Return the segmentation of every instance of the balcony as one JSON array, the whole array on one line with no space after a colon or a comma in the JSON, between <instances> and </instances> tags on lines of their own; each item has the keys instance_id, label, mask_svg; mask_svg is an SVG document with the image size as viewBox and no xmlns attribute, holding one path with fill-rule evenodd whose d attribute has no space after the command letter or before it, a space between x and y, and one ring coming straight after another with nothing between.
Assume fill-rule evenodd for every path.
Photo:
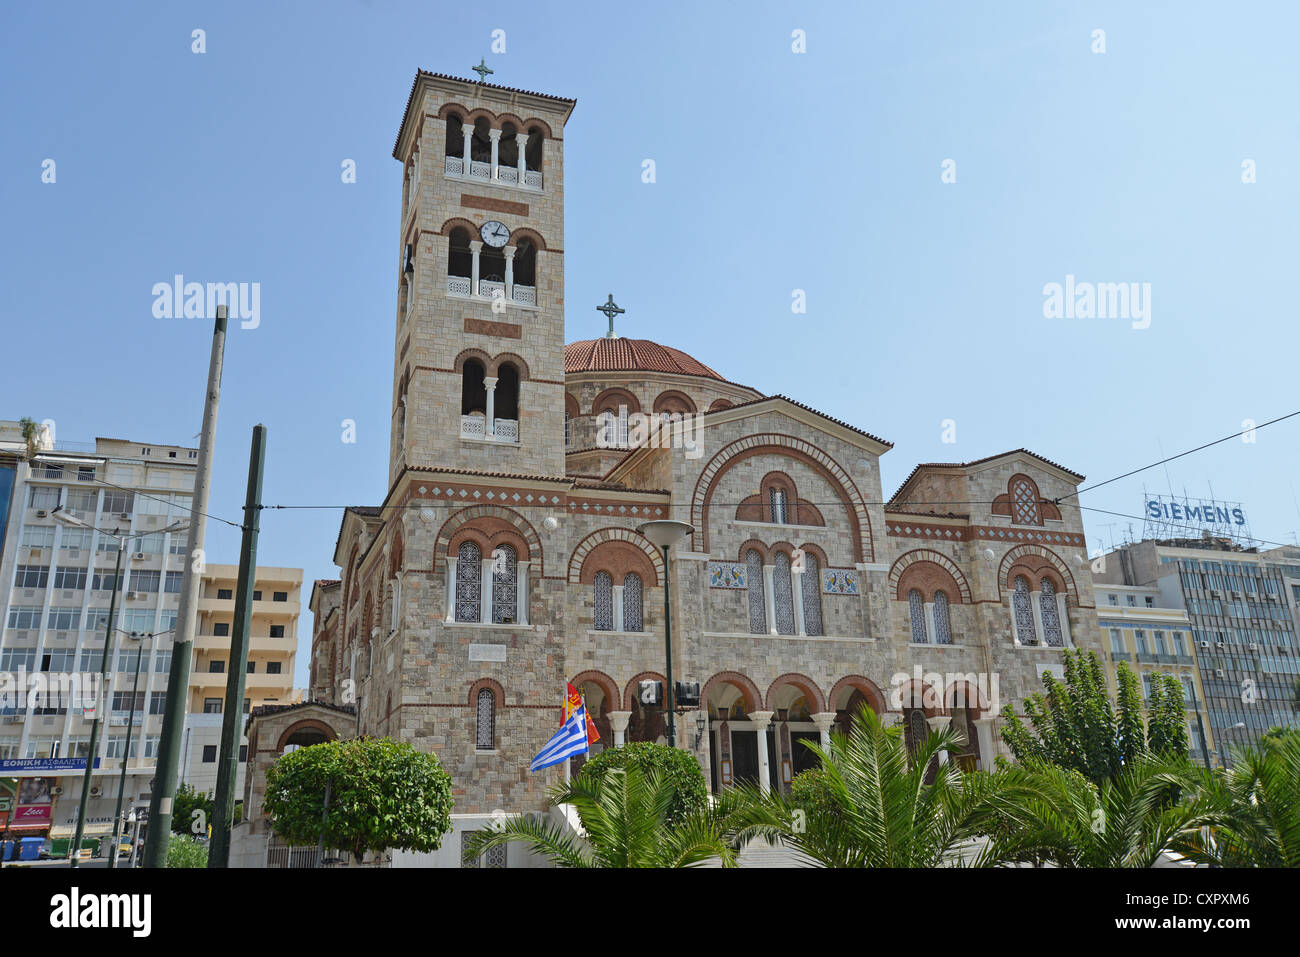
<instances>
[{"instance_id":1,"label":"balcony","mask_svg":"<svg viewBox=\"0 0 1300 957\"><path fill-rule=\"evenodd\" d=\"M466 179L541 192L543 187L543 177L540 171L521 169L517 166L512 167L498 164L494 169L492 162L470 161L468 176L465 170L465 162L463 156L446 156L444 170L446 177L454 179ZM521 172L523 177L522 185L520 181Z\"/></svg>"},{"instance_id":2,"label":"balcony","mask_svg":"<svg viewBox=\"0 0 1300 957\"><path fill-rule=\"evenodd\" d=\"M500 298L521 306L537 307L536 287L512 283L507 294L507 284L500 281L484 279L479 280L477 295L472 295L473 280L469 277L449 276L447 280L447 293L450 297L491 301Z\"/></svg>"},{"instance_id":3,"label":"balcony","mask_svg":"<svg viewBox=\"0 0 1300 957\"><path fill-rule=\"evenodd\" d=\"M482 415L461 415L461 438L512 444L519 444L518 420L495 419L492 424L492 433L488 434L488 420Z\"/></svg>"}]
</instances>

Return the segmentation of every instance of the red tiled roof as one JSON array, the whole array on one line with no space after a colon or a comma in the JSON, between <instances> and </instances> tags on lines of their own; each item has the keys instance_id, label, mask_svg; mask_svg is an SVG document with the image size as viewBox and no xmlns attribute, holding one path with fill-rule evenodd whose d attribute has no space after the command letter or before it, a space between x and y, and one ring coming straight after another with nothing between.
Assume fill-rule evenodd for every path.
<instances>
[{"instance_id":1,"label":"red tiled roof","mask_svg":"<svg viewBox=\"0 0 1300 957\"><path fill-rule=\"evenodd\" d=\"M565 373L617 371L645 371L696 376L726 381L720 374L682 351L647 340L621 338L581 340L567 344L565 348Z\"/></svg>"}]
</instances>

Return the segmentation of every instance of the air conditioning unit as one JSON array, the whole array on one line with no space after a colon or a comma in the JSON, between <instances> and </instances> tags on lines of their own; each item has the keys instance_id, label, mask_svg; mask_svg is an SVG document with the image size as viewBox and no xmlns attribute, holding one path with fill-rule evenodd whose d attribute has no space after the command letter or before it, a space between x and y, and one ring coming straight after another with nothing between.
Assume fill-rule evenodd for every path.
<instances>
[{"instance_id":1,"label":"air conditioning unit","mask_svg":"<svg viewBox=\"0 0 1300 957\"><path fill-rule=\"evenodd\" d=\"M1201 648L1207 650L1211 647L1211 643L1203 639L1200 643Z\"/></svg>"},{"instance_id":2,"label":"air conditioning unit","mask_svg":"<svg viewBox=\"0 0 1300 957\"><path fill-rule=\"evenodd\" d=\"M102 789L100 785L95 785L90 788L90 792L89 792L91 796L98 796L102 793Z\"/></svg>"},{"instance_id":3,"label":"air conditioning unit","mask_svg":"<svg viewBox=\"0 0 1300 957\"><path fill-rule=\"evenodd\" d=\"M1255 642L1250 642L1248 645L1248 649L1252 651L1258 651L1260 646Z\"/></svg>"},{"instance_id":4,"label":"air conditioning unit","mask_svg":"<svg viewBox=\"0 0 1300 957\"><path fill-rule=\"evenodd\" d=\"M133 555L134 560L140 561L146 559L146 553L138 552Z\"/></svg>"},{"instance_id":5,"label":"air conditioning unit","mask_svg":"<svg viewBox=\"0 0 1300 957\"><path fill-rule=\"evenodd\" d=\"M37 517L41 518L45 518L48 514L47 510L43 509L38 509L36 513Z\"/></svg>"},{"instance_id":6,"label":"air conditioning unit","mask_svg":"<svg viewBox=\"0 0 1300 957\"><path fill-rule=\"evenodd\" d=\"M56 796L63 794L63 788L57 785L51 788L51 793Z\"/></svg>"},{"instance_id":7,"label":"air conditioning unit","mask_svg":"<svg viewBox=\"0 0 1300 957\"><path fill-rule=\"evenodd\" d=\"M124 512L120 513L118 517L122 520L130 520L130 514Z\"/></svg>"},{"instance_id":8,"label":"air conditioning unit","mask_svg":"<svg viewBox=\"0 0 1300 957\"><path fill-rule=\"evenodd\" d=\"M1224 650L1226 646L1225 647L1225 642L1219 640L1216 644L1219 650ZM127 597L133 597L132 595Z\"/></svg>"},{"instance_id":9,"label":"air conditioning unit","mask_svg":"<svg viewBox=\"0 0 1300 957\"><path fill-rule=\"evenodd\" d=\"M132 591L125 594L125 598L128 600L133 600L138 597L136 592Z\"/></svg>"},{"instance_id":10,"label":"air conditioning unit","mask_svg":"<svg viewBox=\"0 0 1300 957\"><path fill-rule=\"evenodd\" d=\"M1226 677L1226 672L1222 669L1216 669L1215 674L1216 678L1220 678L1221 679Z\"/></svg>"}]
</instances>

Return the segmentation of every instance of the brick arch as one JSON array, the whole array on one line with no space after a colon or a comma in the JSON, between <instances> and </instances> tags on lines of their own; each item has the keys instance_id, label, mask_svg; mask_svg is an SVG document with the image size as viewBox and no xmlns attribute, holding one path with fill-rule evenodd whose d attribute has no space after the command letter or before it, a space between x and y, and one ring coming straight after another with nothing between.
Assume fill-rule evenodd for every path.
<instances>
[{"instance_id":1,"label":"brick arch","mask_svg":"<svg viewBox=\"0 0 1300 957\"><path fill-rule=\"evenodd\" d=\"M441 106L436 114L437 118L445 120L450 113L457 113L462 120L469 115L469 107L454 101L449 101Z\"/></svg>"},{"instance_id":2,"label":"brick arch","mask_svg":"<svg viewBox=\"0 0 1300 957\"><path fill-rule=\"evenodd\" d=\"M667 410L671 412L693 413L698 410L695 402L685 393L675 389L669 389L662 392L653 400L653 411L657 413L665 411L663 406L669 403L675 403L685 407Z\"/></svg>"},{"instance_id":3,"label":"brick arch","mask_svg":"<svg viewBox=\"0 0 1300 957\"><path fill-rule=\"evenodd\" d=\"M944 689L943 698L943 710L949 712L955 707L962 706L976 712L978 716L986 716L989 711L989 702L978 686L964 680L954 680ZM958 689L964 689L965 694L964 705L957 705Z\"/></svg>"},{"instance_id":4,"label":"brick arch","mask_svg":"<svg viewBox=\"0 0 1300 957\"><path fill-rule=\"evenodd\" d=\"M792 558L795 546L790 541L782 540L768 546L768 557L774 559L777 553L784 553L788 557Z\"/></svg>"},{"instance_id":5,"label":"brick arch","mask_svg":"<svg viewBox=\"0 0 1300 957\"><path fill-rule=\"evenodd\" d=\"M826 700L826 705L828 709L835 707L835 703L841 692L847 688L851 688L861 692L878 716L889 710L887 701L883 692L875 682L863 675L847 675L836 682Z\"/></svg>"},{"instance_id":6,"label":"brick arch","mask_svg":"<svg viewBox=\"0 0 1300 957\"><path fill-rule=\"evenodd\" d=\"M707 552L709 531L707 520L711 499L723 475L748 457L759 454L785 455L800 461L809 466L828 482L852 519L852 552L855 563L874 561L874 543L869 516L865 502L851 477L833 458L814 445L797 437L779 433L762 433L745 437L730 444L717 453L701 473L695 488L691 505L691 521L701 533L693 536L692 551Z\"/></svg>"},{"instance_id":7,"label":"brick arch","mask_svg":"<svg viewBox=\"0 0 1300 957\"><path fill-rule=\"evenodd\" d=\"M723 671L712 676L706 683L701 691L701 709L707 709L709 692L720 684L731 684L739 689L746 700L746 713L750 713L760 710L764 710L764 699L757 685L749 678L743 674L733 671Z\"/></svg>"},{"instance_id":8,"label":"brick arch","mask_svg":"<svg viewBox=\"0 0 1300 957\"><path fill-rule=\"evenodd\" d=\"M1010 517L1013 524L1043 525L1045 519L1061 520L1062 516L1057 505L1042 496L1038 483L1028 474L1021 472L1012 475L1008 480L1005 492L995 497L991 510L992 514ZM1020 523L1015 516L1015 504L1012 494L1017 481L1027 482L1032 490L1038 513L1036 522Z\"/></svg>"},{"instance_id":9,"label":"brick arch","mask_svg":"<svg viewBox=\"0 0 1300 957\"><path fill-rule=\"evenodd\" d=\"M565 411L571 419L576 419L581 416L580 408L578 401L570 392L565 392Z\"/></svg>"},{"instance_id":10,"label":"brick arch","mask_svg":"<svg viewBox=\"0 0 1300 957\"><path fill-rule=\"evenodd\" d=\"M944 689L913 678L906 681L891 690L890 703L895 711L920 707L928 718L940 715L944 708Z\"/></svg>"},{"instance_id":11,"label":"brick arch","mask_svg":"<svg viewBox=\"0 0 1300 957\"><path fill-rule=\"evenodd\" d=\"M571 680L573 687L580 690L583 683L593 683L600 687L604 695L607 710L619 710L622 700L617 684L610 676L600 670L589 670L578 673Z\"/></svg>"},{"instance_id":12,"label":"brick arch","mask_svg":"<svg viewBox=\"0 0 1300 957\"><path fill-rule=\"evenodd\" d=\"M497 547L504 545L511 545L515 549L517 561L529 561L531 553L527 542L511 524L498 519L479 519L472 525L458 529L449 540L446 556L451 557L458 555L459 548L466 541L471 541L479 546L482 558L490 558Z\"/></svg>"},{"instance_id":13,"label":"brick arch","mask_svg":"<svg viewBox=\"0 0 1300 957\"><path fill-rule=\"evenodd\" d=\"M493 692L496 708L500 711L505 705L505 695L503 686L496 680L486 677L481 677L470 686L468 697L468 704L471 709L477 708L477 698L480 691L487 687Z\"/></svg>"},{"instance_id":14,"label":"brick arch","mask_svg":"<svg viewBox=\"0 0 1300 957\"><path fill-rule=\"evenodd\" d=\"M527 362L520 356L514 353L501 353L492 358L492 363L488 376L498 376L502 363L509 363L514 365L519 373L520 382L530 379L530 372Z\"/></svg>"},{"instance_id":15,"label":"brick arch","mask_svg":"<svg viewBox=\"0 0 1300 957\"><path fill-rule=\"evenodd\" d=\"M765 700L769 709L773 707L774 693L784 686L793 686L802 692L807 698L814 713L826 711L825 703L818 685L805 675L797 673L788 673L780 676L771 683L768 689Z\"/></svg>"},{"instance_id":16,"label":"brick arch","mask_svg":"<svg viewBox=\"0 0 1300 957\"><path fill-rule=\"evenodd\" d=\"M888 578L890 588L898 599L906 598L905 578L909 589L914 579L919 578L921 584L936 587L946 583L956 591L948 596L950 602L968 604L972 602L971 589L959 566L951 559L936 550L920 548L910 551L900 556L891 568ZM920 569L912 575L904 574L919 563L929 563L938 569ZM921 588L928 600L932 598L934 587L927 591ZM942 577L939 572L946 573L947 579Z\"/></svg>"},{"instance_id":17,"label":"brick arch","mask_svg":"<svg viewBox=\"0 0 1300 957\"><path fill-rule=\"evenodd\" d=\"M276 752L281 753L291 737L300 731L307 730L317 730L324 734L329 741L338 740L338 733L328 724L320 719L306 718L292 724L282 732L277 741Z\"/></svg>"},{"instance_id":18,"label":"brick arch","mask_svg":"<svg viewBox=\"0 0 1300 957\"><path fill-rule=\"evenodd\" d=\"M592 415L598 415L603 401L607 399L621 399L623 402L615 402L611 411L617 411L619 405L626 405L629 414L640 412L640 403L636 396L628 390L620 387L606 389L596 396L592 404Z\"/></svg>"},{"instance_id":19,"label":"brick arch","mask_svg":"<svg viewBox=\"0 0 1300 957\"><path fill-rule=\"evenodd\" d=\"M528 520L514 510L498 505L477 505L465 508L451 515L438 531L433 551L436 563L441 556L448 555L452 538L460 528L476 521L486 519L499 519L513 527L526 546L527 560L533 563L537 578L545 577L544 553L539 536ZM520 560L525 560L525 552L520 552Z\"/></svg>"},{"instance_id":20,"label":"brick arch","mask_svg":"<svg viewBox=\"0 0 1300 957\"><path fill-rule=\"evenodd\" d=\"M363 604L362 629L362 646L368 646L372 639L372 631L375 626L374 615L374 594L372 590L367 590Z\"/></svg>"},{"instance_id":21,"label":"brick arch","mask_svg":"<svg viewBox=\"0 0 1300 957\"><path fill-rule=\"evenodd\" d=\"M484 350L477 348L467 348L458 353L453 362L452 368L457 373L464 374L464 363L470 359L477 359L484 365L485 375L492 375L488 370L492 368L493 358Z\"/></svg>"},{"instance_id":22,"label":"brick arch","mask_svg":"<svg viewBox=\"0 0 1300 957\"><path fill-rule=\"evenodd\" d=\"M643 680L656 680L665 683L665 696L666 694L666 680L660 672L640 672L626 683L623 701L625 711L635 711L637 707L637 691L639 682Z\"/></svg>"},{"instance_id":23,"label":"brick arch","mask_svg":"<svg viewBox=\"0 0 1300 957\"><path fill-rule=\"evenodd\" d=\"M614 584L622 586L626 573L633 572L640 574L644 588L658 585L658 570L643 550L630 542L617 540L609 540L595 545L587 554L579 574L580 583L586 585L593 584L596 573L603 570L609 573Z\"/></svg>"},{"instance_id":24,"label":"brick arch","mask_svg":"<svg viewBox=\"0 0 1300 957\"><path fill-rule=\"evenodd\" d=\"M1058 571L1047 564L1029 559L1022 559L1011 566L1007 574L1006 585L1009 590L1014 590L1015 579L1022 576L1026 578L1030 585L1031 590L1037 590L1041 588L1041 581L1045 578L1051 581L1056 592L1061 593L1065 591L1065 583Z\"/></svg>"},{"instance_id":25,"label":"brick arch","mask_svg":"<svg viewBox=\"0 0 1300 957\"><path fill-rule=\"evenodd\" d=\"M554 139L554 134L549 123L542 119L536 117L532 117L523 121L523 131L528 131L531 127L536 126L540 127L545 138Z\"/></svg>"},{"instance_id":26,"label":"brick arch","mask_svg":"<svg viewBox=\"0 0 1300 957\"><path fill-rule=\"evenodd\" d=\"M720 398L713 401L709 406L707 411L712 412L719 411L733 407L735 403L725 398Z\"/></svg>"},{"instance_id":27,"label":"brick arch","mask_svg":"<svg viewBox=\"0 0 1300 957\"><path fill-rule=\"evenodd\" d=\"M449 237L452 230L459 226L469 230L471 237L471 241L479 237L479 226L469 219L462 217L453 217L446 220L439 229L438 234L445 237Z\"/></svg>"},{"instance_id":28,"label":"brick arch","mask_svg":"<svg viewBox=\"0 0 1300 957\"><path fill-rule=\"evenodd\" d=\"M741 545L738 551L738 561L742 563L746 562L746 555L749 550L757 550L762 558L763 564L768 564L768 546L762 542L756 539L749 539Z\"/></svg>"},{"instance_id":29,"label":"brick arch","mask_svg":"<svg viewBox=\"0 0 1300 957\"><path fill-rule=\"evenodd\" d=\"M518 227L510 233L507 244L517 246L519 238L528 238L539 252L547 250L547 245L543 236L534 229L526 227Z\"/></svg>"},{"instance_id":30,"label":"brick arch","mask_svg":"<svg viewBox=\"0 0 1300 957\"><path fill-rule=\"evenodd\" d=\"M1068 603L1079 607L1080 601L1076 585L1066 562L1054 552L1042 545L1024 544L1011 548L1003 557L999 567L998 582L1000 602L1004 592L1012 588L1011 568L1021 566L1028 576L1032 570L1031 585L1037 584L1041 572L1049 568L1055 571L1054 582L1060 592L1066 594Z\"/></svg>"},{"instance_id":31,"label":"brick arch","mask_svg":"<svg viewBox=\"0 0 1300 957\"><path fill-rule=\"evenodd\" d=\"M493 111L479 107L468 112L467 116L463 118L463 122L475 125L478 118L485 118L488 122L488 129L496 128L496 115Z\"/></svg>"},{"instance_id":32,"label":"brick arch","mask_svg":"<svg viewBox=\"0 0 1300 957\"><path fill-rule=\"evenodd\" d=\"M648 558L653 574L643 581L643 587L657 587L663 582L663 559L658 549L643 536L631 529L612 527L598 530L587 535L575 548L570 557L567 578L569 584L579 584L590 583L590 579L584 577L584 569L588 555L598 546L608 542L622 542L638 549ZM591 571L592 577L597 569L593 567Z\"/></svg>"},{"instance_id":33,"label":"brick arch","mask_svg":"<svg viewBox=\"0 0 1300 957\"><path fill-rule=\"evenodd\" d=\"M517 114L510 112L501 113L496 116L498 127L503 127L506 122L511 122L516 128L517 132L527 132L524 126L524 122Z\"/></svg>"},{"instance_id":34,"label":"brick arch","mask_svg":"<svg viewBox=\"0 0 1300 957\"><path fill-rule=\"evenodd\" d=\"M804 551L806 556L811 556L817 559L819 569L826 569L829 564L828 559L823 549L819 546L815 544L806 542L798 546Z\"/></svg>"},{"instance_id":35,"label":"brick arch","mask_svg":"<svg viewBox=\"0 0 1300 957\"><path fill-rule=\"evenodd\" d=\"M390 579L396 577L398 572L402 570L404 562L404 540L402 532L398 530L394 537L393 544L390 550L390 559L388 571L388 576Z\"/></svg>"}]
</instances>

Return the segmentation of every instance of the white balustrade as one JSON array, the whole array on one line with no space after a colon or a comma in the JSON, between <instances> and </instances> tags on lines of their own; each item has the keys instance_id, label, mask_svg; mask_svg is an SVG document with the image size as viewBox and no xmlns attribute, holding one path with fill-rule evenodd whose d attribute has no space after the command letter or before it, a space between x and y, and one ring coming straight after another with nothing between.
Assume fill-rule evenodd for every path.
<instances>
[{"instance_id":1,"label":"white balustrade","mask_svg":"<svg viewBox=\"0 0 1300 957\"><path fill-rule=\"evenodd\" d=\"M483 279L479 283L479 296L490 299L496 297L496 291L500 290L500 294L504 299L505 291L505 283L501 282Z\"/></svg>"},{"instance_id":2,"label":"white balustrade","mask_svg":"<svg viewBox=\"0 0 1300 957\"><path fill-rule=\"evenodd\" d=\"M463 160L461 157L449 156L445 156L445 172L449 175L461 175L463 171Z\"/></svg>"},{"instance_id":3,"label":"white balustrade","mask_svg":"<svg viewBox=\"0 0 1300 957\"><path fill-rule=\"evenodd\" d=\"M536 288L533 286L526 286L515 284L513 287L513 302L534 306L536 305Z\"/></svg>"},{"instance_id":4,"label":"white balustrade","mask_svg":"<svg viewBox=\"0 0 1300 957\"><path fill-rule=\"evenodd\" d=\"M449 276L447 280L447 291L449 295L467 297L471 296L471 279L468 277Z\"/></svg>"}]
</instances>

